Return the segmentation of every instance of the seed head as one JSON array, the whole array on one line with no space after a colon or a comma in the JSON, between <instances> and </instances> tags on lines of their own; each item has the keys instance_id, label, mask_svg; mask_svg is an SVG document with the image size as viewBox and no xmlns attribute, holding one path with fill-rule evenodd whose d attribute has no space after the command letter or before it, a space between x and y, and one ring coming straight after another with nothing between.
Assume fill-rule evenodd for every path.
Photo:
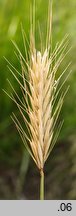
<instances>
[{"instance_id":1,"label":"seed head","mask_svg":"<svg viewBox=\"0 0 76 216\"><path fill-rule=\"evenodd\" d=\"M12 74L16 80L19 84L22 92L22 97L21 99L9 81L8 81L11 87L14 94L8 96L14 101L17 106L24 121L24 126L18 119L13 112L12 118L17 128L22 140L24 144L37 166L39 170L42 170L47 159L55 144L61 128L63 122L58 123L58 118L62 107L65 95L68 89L66 89L65 93L62 91L64 84L68 77L68 74L65 79L64 75L66 71L70 64L69 64L58 78L56 78L57 72L62 61L66 55L65 51L68 44L67 36L55 48L52 52L51 45L51 27L52 17L49 21L49 28L47 32L46 47L44 52L36 50L34 34L32 30L29 48L30 54L28 59L28 55L26 47L26 36L24 31L22 27L22 33L25 49L26 59L22 54L17 45L13 42L17 50L18 54L18 58L20 62L22 74L7 60L9 64L9 68Z\"/></svg>"}]
</instances>

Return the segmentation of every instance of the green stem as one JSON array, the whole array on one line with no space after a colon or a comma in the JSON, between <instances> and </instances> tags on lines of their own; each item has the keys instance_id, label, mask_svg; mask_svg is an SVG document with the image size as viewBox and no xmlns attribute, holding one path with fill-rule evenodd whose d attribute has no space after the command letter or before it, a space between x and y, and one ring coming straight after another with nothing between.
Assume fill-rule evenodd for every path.
<instances>
[{"instance_id":1,"label":"green stem","mask_svg":"<svg viewBox=\"0 0 76 216\"><path fill-rule=\"evenodd\" d=\"M44 200L44 173L42 169L40 172L40 200Z\"/></svg>"}]
</instances>

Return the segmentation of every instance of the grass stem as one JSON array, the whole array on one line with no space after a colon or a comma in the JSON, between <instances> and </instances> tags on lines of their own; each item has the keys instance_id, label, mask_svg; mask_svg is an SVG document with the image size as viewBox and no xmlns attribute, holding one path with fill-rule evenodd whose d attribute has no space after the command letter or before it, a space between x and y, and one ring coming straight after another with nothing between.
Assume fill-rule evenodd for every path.
<instances>
[{"instance_id":1,"label":"grass stem","mask_svg":"<svg viewBox=\"0 0 76 216\"><path fill-rule=\"evenodd\" d=\"M43 170L41 170L40 175L40 200L44 200L44 174Z\"/></svg>"}]
</instances>

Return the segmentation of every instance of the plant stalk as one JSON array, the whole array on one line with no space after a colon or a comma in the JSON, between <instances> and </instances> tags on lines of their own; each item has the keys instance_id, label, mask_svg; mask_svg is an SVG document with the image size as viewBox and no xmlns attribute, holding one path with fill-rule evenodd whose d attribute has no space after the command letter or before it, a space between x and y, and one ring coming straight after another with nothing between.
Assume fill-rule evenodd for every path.
<instances>
[{"instance_id":1,"label":"plant stalk","mask_svg":"<svg viewBox=\"0 0 76 216\"><path fill-rule=\"evenodd\" d=\"M43 168L40 172L40 200L44 200L44 175Z\"/></svg>"}]
</instances>

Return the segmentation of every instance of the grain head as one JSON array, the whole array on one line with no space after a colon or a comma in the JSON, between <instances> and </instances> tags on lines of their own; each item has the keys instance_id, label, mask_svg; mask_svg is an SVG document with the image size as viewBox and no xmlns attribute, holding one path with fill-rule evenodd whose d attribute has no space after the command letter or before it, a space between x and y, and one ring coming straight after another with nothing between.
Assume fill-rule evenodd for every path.
<instances>
[{"instance_id":1,"label":"grain head","mask_svg":"<svg viewBox=\"0 0 76 216\"><path fill-rule=\"evenodd\" d=\"M13 42L18 53L17 57L20 63L21 67L21 73L7 60L9 65L9 69L19 85L22 93L22 98L19 96L12 85L8 79L9 84L12 88L13 94L8 96L14 101L17 106L22 117L24 122L25 129L14 113L12 114L12 118L15 124L23 142L37 166L39 170L43 170L46 161L56 142L61 128L63 123L58 121L58 119L63 103L65 95L68 89L68 87L64 93L63 87L69 75L64 76L70 64L66 67L60 76L56 79L56 75L60 65L66 55L65 51L68 44L67 36L62 40L60 44L58 44L52 52L51 34L52 36L52 14L49 17L49 24L47 32L46 42L46 46L44 51L42 53L42 50L38 51L36 49L34 33L32 29L30 34L29 53L29 59L28 54L26 47L26 36L24 31L22 27L22 33L24 45L26 56L26 58L23 56L17 45Z\"/></svg>"}]
</instances>

